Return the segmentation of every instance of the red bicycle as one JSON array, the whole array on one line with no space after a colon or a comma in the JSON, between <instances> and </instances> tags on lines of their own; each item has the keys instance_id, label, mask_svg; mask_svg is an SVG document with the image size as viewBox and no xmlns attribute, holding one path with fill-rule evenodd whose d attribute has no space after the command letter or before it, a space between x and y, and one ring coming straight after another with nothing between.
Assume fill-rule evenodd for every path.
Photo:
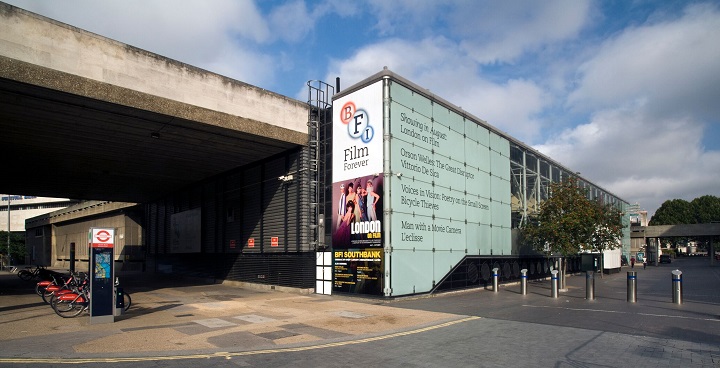
<instances>
[{"instance_id":1,"label":"red bicycle","mask_svg":"<svg viewBox=\"0 0 720 368\"><path fill-rule=\"evenodd\" d=\"M55 294L50 303L55 313L64 318L70 318L78 316L83 312L89 309L90 297L86 279L81 286L75 288L71 291L61 291ZM123 291L122 295L124 304L124 310L126 311L130 308L131 302L131 298L129 294ZM115 287L119 286L119 281L116 279Z\"/></svg>"}]
</instances>

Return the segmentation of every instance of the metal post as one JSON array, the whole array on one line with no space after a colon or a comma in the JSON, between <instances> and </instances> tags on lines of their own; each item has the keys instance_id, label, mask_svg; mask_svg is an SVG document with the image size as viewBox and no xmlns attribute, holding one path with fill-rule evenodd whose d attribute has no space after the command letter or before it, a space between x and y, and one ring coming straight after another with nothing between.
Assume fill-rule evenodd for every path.
<instances>
[{"instance_id":1,"label":"metal post","mask_svg":"<svg viewBox=\"0 0 720 368\"><path fill-rule=\"evenodd\" d=\"M552 270L551 273L551 297L554 298L558 298L558 270Z\"/></svg>"},{"instance_id":2,"label":"metal post","mask_svg":"<svg viewBox=\"0 0 720 368\"><path fill-rule=\"evenodd\" d=\"M493 275L492 273L493 292L498 292L498 284L499 276L498 274L499 268L494 268L492 269Z\"/></svg>"},{"instance_id":3,"label":"metal post","mask_svg":"<svg viewBox=\"0 0 720 368\"><path fill-rule=\"evenodd\" d=\"M676 270L672 271L672 292L673 290L672 299L674 304L682 304L682 271L676 269Z\"/></svg>"},{"instance_id":4,"label":"metal post","mask_svg":"<svg viewBox=\"0 0 720 368\"><path fill-rule=\"evenodd\" d=\"M76 246L74 242L70 242L70 257L69 266L70 271L74 272L75 270L76 250Z\"/></svg>"},{"instance_id":5,"label":"metal post","mask_svg":"<svg viewBox=\"0 0 720 368\"><path fill-rule=\"evenodd\" d=\"M586 271L586 299L589 300L594 300L594 294L595 289L594 278L594 271Z\"/></svg>"},{"instance_id":6,"label":"metal post","mask_svg":"<svg viewBox=\"0 0 720 368\"><path fill-rule=\"evenodd\" d=\"M521 272L521 295L527 295L527 269L523 269L519 272Z\"/></svg>"},{"instance_id":7,"label":"metal post","mask_svg":"<svg viewBox=\"0 0 720 368\"><path fill-rule=\"evenodd\" d=\"M627 302L633 303L637 302L637 278L636 271L627 271Z\"/></svg>"}]
</instances>

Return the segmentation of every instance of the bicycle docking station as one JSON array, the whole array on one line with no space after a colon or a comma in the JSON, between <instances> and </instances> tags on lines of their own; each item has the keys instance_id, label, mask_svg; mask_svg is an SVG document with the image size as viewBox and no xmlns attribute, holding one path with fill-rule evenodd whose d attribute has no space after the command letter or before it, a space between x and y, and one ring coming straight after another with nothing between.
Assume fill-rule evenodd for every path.
<instances>
[{"instance_id":1,"label":"bicycle docking station","mask_svg":"<svg viewBox=\"0 0 720 368\"><path fill-rule=\"evenodd\" d=\"M90 249L90 304L89 308L91 324L114 323L114 318L116 311L115 301L114 252L115 228L90 228L88 236Z\"/></svg>"}]
</instances>

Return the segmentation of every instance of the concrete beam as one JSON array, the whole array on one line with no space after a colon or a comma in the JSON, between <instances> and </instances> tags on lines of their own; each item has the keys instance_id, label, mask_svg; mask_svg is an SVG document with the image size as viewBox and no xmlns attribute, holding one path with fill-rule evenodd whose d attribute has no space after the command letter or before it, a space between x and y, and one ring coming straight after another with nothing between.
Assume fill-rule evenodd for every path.
<instances>
[{"instance_id":1,"label":"concrete beam","mask_svg":"<svg viewBox=\"0 0 720 368\"><path fill-rule=\"evenodd\" d=\"M304 144L297 134L273 133L273 128L262 127L262 123L307 136L307 109L306 104L293 99L116 41L0 2L0 56L4 56L2 77L80 95L227 128L260 135L271 134L275 139L285 135L289 142Z\"/></svg>"}]
</instances>

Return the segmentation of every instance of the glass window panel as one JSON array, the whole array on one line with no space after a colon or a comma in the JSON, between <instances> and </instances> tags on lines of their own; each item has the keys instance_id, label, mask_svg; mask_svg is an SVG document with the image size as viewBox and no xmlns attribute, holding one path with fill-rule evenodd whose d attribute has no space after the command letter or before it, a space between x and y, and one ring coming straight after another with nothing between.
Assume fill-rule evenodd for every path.
<instances>
[{"instance_id":1,"label":"glass window panel","mask_svg":"<svg viewBox=\"0 0 720 368\"><path fill-rule=\"evenodd\" d=\"M523 160L523 150L518 146L514 144L511 144L510 149L510 154L511 162L514 162L519 164L522 165L524 161Z\"/></svg>"},{"instance_id":2,"label":"glass window panel","mask_svg":"<svg viewBox=\"0 0 720 368\"><path fill-rule=\"evenodd\" d=\"M545 178L550 178L550 166L548 162L544 160L541 160L540 163L540 174Z\"/></svg>"},{"instance_id":3,"label":"glass window panel","mask_svg":"<svg viewBox=\"0 0 720 368\"><path fill-rule=\"evenodd\" d=\"M553 166L552 169L552 182L560 182L560 179L561 171L557 166Z\"/></svg>"},{"instance_id":4,"label":"glass window panel","mask_svg":"<svg viewBox=\"0 0 720 368\"><path fill-rule=\"evenodd\" d=\"M528 170L532 171L536 173L538 172L537 165L537 160L536 156L530 153L526 153L525 157L527 170Z\"/></svg>"}]
</instances>

